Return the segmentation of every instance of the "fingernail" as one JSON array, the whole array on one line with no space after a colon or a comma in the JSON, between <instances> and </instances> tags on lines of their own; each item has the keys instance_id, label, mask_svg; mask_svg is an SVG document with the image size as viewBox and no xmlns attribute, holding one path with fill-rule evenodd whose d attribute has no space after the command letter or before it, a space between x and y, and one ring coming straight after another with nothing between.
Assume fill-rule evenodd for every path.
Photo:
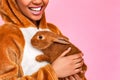
<instances>
[{"instance_id":1,"label":"fingernail","mask_svg":"<svg viewBox=\"0 0 120 80\"><path fill-rule=\"evenodd\" d=\"M71 47L69 47L68 50L71 50Z\"/></svg>"}]
</instances>

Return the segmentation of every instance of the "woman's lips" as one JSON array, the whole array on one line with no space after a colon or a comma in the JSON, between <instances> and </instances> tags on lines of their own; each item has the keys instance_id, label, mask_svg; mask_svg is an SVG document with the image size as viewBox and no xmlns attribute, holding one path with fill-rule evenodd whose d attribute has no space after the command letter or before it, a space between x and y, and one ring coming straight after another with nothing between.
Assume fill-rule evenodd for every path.
<instances>
[{"instance_id":1,"label":"woman's lips","mask_svg":"<svg viewBox=\"0 0 120 80\"><path fill-rule=\"evenodd\" d=\"M29 7L29 11L30 10L32 14L36 15L40 15L41 13L42 7Z\"/></svg>"}]
</instances>

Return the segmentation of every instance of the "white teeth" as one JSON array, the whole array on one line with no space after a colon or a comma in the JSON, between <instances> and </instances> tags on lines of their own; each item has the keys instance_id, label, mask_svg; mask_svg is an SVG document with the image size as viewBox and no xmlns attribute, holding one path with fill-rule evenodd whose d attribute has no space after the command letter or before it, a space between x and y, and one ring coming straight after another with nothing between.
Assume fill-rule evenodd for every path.
<instances>
[{"instance_id":1,"label":"white teeth","mask_svg":"<svg viewBox=\"0 0 120 80\"><path fill-rule=\"evenodd\" d=\"M40 11L41 9L41 7L37 8L29 8L32 10L36 11Z\"/></svg>"}]
</instances>

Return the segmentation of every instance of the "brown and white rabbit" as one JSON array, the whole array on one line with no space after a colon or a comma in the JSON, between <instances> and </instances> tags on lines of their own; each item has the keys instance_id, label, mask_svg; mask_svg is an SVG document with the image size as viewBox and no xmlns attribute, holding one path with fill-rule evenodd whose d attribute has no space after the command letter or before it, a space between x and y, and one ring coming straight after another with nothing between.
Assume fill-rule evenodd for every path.
<instances>
[{"instance_id":1,"label":"brown and white rabbit","mask_svg":"<svg viewBox=\"0 0 120 80\"><path fill-rule=\"evenodd\" d=\"M74 54L81 53L82 56L84 54L68 40L68 38L62 35L58 35L52 32L48 31L39 31L32 37L31 42L31 43L33 46L34 47L38 49L43 51L44 55L38 55L36 58L36 60L40 62L41 61L47 61L51 63L58 57L62 54L60 53L62 53L70 47L71 47L71 50L66 56ZM87 67L85 63L83 63L82 70L82 72L77 74L81 75L80 76L82 80L86 80L85 73L85 72L87 69ZM59 80L64 80L62 79L61 79Z\"/></svg>"}]
</instances>

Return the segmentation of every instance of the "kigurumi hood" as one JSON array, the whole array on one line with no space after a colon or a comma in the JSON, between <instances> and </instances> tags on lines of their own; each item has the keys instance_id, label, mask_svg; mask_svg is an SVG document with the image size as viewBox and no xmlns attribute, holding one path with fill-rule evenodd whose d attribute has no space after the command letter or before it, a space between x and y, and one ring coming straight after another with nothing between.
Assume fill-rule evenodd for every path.
<instances>
[{"instance_id":1,"label":"kigurumi hood","mask_svg":"<svg viewBox=\"0 0 120 80\"><path fill-rule=\"evenodd\" d=\"M5 23L8 22L12 22L12 23L20 26L21 27L35 26L30 20L21 13L19 9L15 0L0 0L0 14L2 18ZM46 20L45 17L45 13L44 13L41 19L39 27L42 28L46 28L47 26Z\"/></svg>"}]
</instances>

